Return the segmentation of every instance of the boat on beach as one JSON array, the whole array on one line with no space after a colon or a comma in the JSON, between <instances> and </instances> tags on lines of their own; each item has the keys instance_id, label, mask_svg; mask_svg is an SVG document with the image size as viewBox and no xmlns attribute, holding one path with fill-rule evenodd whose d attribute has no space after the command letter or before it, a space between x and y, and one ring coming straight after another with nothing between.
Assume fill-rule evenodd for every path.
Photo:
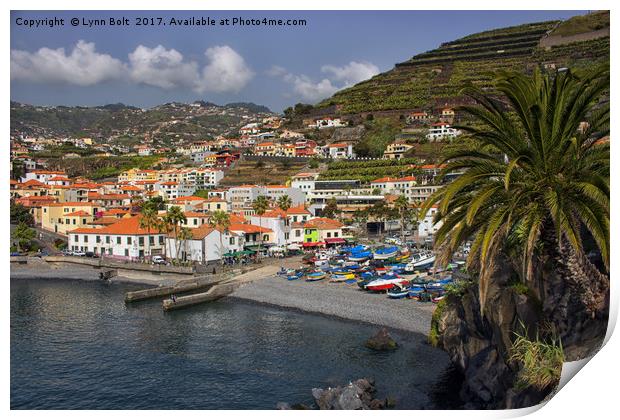
<instances>
[{"instance_id":1,"label":"boat on beach","mask_svg":"<svg viewBox=\"0 0 620 420\"><path fill-rule=\"evenodd\" d=\"M330 278L330 282L343 282L347 280L351 280L355 279L355 274L351 273L345 273L341 274L333 273Z\"/></svg>"},{"instance_id":2,"label":"boat on beach","mask_svg":"<svg viewBox=\"0 0 620 420\"><path fill-rule=\"evenodd\" d=\"M374 254L373 255L374 259L379 260L387 260L396 257L399 251L399 249L396 245L391 247L386 247L375 250Z\"/></svg>"},{"instance_id":3,"label":"boat on beach","mask_svg":"<svg viewBox=\"0 0 620 420\"><path fill-rule=\"evenodd\" d=\"M420 252L413 255L410 261L405 268L405 272L410 273L420 270L423 270L432 267L435 261L435 255L431 252Z\"/></svg>"},{"instance_id":4,"label":"boat on beach","mask_svg":"<svg viewBox=\"0 0 620 420\"><path fill-rule=\"evenodd\" d=\"M406 280L392 273L389 273L384 275L379 278L368 283L365 287L366 290L375 291L386 291L391 288L398 284L408 283Z\"/></svg>"},{"instance_id":5,"label":"boat on beach","mask_svg":"<svg viewBox=\"0 0 620 420\"><path fill-rule=\"evenodd\" d=\"M306 275L306 281L309 282L322 280L326 278L327 274L325 272L319 271L315 271L317 272L312 272Z\"/></svg>"},{"instance_id":6,"label":"boat on beach","mask_svg":"<svg viewBox=\"0 0 620 420\"><path fill-rule=\"evenodd\" d=\"M409 292L409 288L408 287L401 284L396 284L396 285L389 289L387 293L388 297L394 299L400 299L408 297Z\"/></svg>"},{"instance_id":7,"label":"boat on beach","mask_svg":"<svg viewBox=\"0 0 620 420\"><path fill-rule=\"evenodd\" d=\"M353 253L348 257L349 261L356 262L360 262L365 261L372 257L373 253L370 251L360 251L362 252Z\"/></svg>"}]
</instances>

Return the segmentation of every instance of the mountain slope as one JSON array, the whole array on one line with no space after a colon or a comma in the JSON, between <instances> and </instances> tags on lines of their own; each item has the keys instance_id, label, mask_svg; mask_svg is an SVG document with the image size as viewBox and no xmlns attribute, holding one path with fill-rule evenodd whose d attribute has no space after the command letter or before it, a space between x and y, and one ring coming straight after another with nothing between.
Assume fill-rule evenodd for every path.
<instances>
[{"instance_id":1,"label":"mountain slope","mask_svg":"<svg viewBox=\"0 0 620 420\"><path fill-rule=\"evenodd\" d=\"M266 107L250 103L238 103L221 106L201 100L190 104L180 103L168 103L148 109L142 109L121 104L113 104L96 107L73 107L61 106L51 107L35 106L11 102L11 135L41 136L48 137L90 137L97 139L148 138L165 142L180 138L187 139L204 139L233 133L244 124L272 114Z\"/></svg>"},{"instance_id":2,"label":"mountain slope","mask_svg":"<svg viewBox=\"0 0 620 420\"><path fill-rule=\"evenodd\" d=\"M609 12L597 12L563 21L547 21L493 30L470 35L460 39L442 44L439 48L417 55L406 61L395 65L393 69L347 89L342 90L313 107L308 115L327 114L347 115L380 111L397 111L457 105L465 100L459 96L460 90L469 83L491 91L492 72L500 70L530 71L537 66L549 69L555 69L563 67L580 68L600 62L609 62Z\"/></svg>"}]
</instances>

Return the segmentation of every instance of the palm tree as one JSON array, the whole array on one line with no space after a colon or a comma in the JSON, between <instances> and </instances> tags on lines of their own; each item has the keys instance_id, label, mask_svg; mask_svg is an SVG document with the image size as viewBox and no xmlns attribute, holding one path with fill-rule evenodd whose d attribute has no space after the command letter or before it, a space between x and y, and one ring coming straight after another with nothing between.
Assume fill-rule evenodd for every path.
<instances>
[{"instance_id":1,"label":"palm tree","mask_svg":"<svg viewBox=\"0 0 620 420\"><path fill-rule=\"evenodd\" d=\"M292 205L292 200L288 195L284 195L278 198L276 203L278 207L282 210L286 212Z\"/></svg>"},{"instance_id":2,"label":"palm tree","mask_svg":"<svg viewBox=\"0 0 620 420\"><path fill-rule=\"evenodd\" d=\"M147 256L151 257L151 231L156 228L159 223L159 218L157 208L149 202L146 202L142 207L140 214L139 223L140 228L147 230L147 235L148 249Z\"/></svg>"},{"instance_id":3,"label":"palm tree","mask_svg":"<svg viewBox=\"0 0 620 420\"><path fill-rule=\"evenodd\" d=\"M35 230L30 228L24 222L20 222L15 228L11 236L15 242L18 252L21 252L23 246L28 246L36 234Z\"/></svg>"},{"instance_id":4,"label":"palm tree","mask_svg":"<svg viewBox=\"0 0 620 420\"><path fill-rule=\"evenodd\" d=\"M185 262L187 258L187 241L193 238L193 235L191 229L187 227L183 227L179 230L178 237L179 241L182 242L184 251L185 251L183 257L183 262Z\"/></svg>"},{"instance_id":5,"label":"palm tree","mask_svg":"<svg viewBox=\"0 0 620 420\"><path fill-rule=\"evenodd\" d=\"M179 206L171 206L168 210L164 216L164 223L168 232L173 232L175 239L175 253L176 259L178 262L179 240L179 232L181 225L187 222L186 217L183 212Z\"/></svg>"},{"instance_id":6,"label":"palm tree","mask_svg":"<svg viewBox=\"0 0 620 420\"><path fill-rule=\"evenodd\" d=\"M402 243L404 244L404 229L406 221L409 219L409 214L411 213L411 209L409 205L408 199L403 195L399 195L397 199L395 200L394 204L399 216L400 220L400 227L401 235L400 233Z\"/></svg>"},{"instance_id":7,"label":"palm tree","mask_svg":"<svg viewBox=\"0 0 620 420\"><path fill-rule=\"evenodd\" d=\"M477 126L458 127L470 135L476 144L455 149L445 157L446 166L441 175L457 171L464 172L456 180L438 190L425 203L422 215L434 204L438 204L435 222L443 222L436 235L435 242L444 263L462 242L473 238L468 264L479 270L480 303L482 312L494 264L501 253L506 251L506 243L515 242L518 253L518 272L524 282L536 290L540 299L545 303L545 294L540 273L535 277L535 268L552 263L568 285L579 285L581 301L592 315L604 309L610 279L585 258L583 234L591 235L601 256L605 269L609 271L609 142L597 140L609 132L609 105L598 105L599 98L609 87L609 70L596 70L577 77L570 70L547 76L536 70L532 76L509 72L500 73L495 86L505 97L510 108L510 113L496 100L473 88L464 91L478 105L461 107L481 123Z\"/></svg>"},{"instance_id":8,"label":"palm tree","mask_svg":"<svg viewBox=\"0 0 620 420\"><path fill-rule=\"evenodd\" d=\"M223 256L224 252L223 239L222 237L225 231L229 228L230 224L230 215L224 211L218 210L213 213L209 219L209 225L219 231L220 249L220 260L223 265Z\"/></svg>"},{"instance_id":9,"label":"palm tree","mask_svg":"<svg viewBox=\"0 0 620 420\"><path fill-rule=\"evenodd\" d=\"M379 233L381 240L383 235L383 223L387 218L389 210L384 200L379 200L381 201L376 201L370 209L370 212L375 219L375 220L379 222Z\"/></svg>"},{"instance_id":10,"label":"palm tree","mask_svg":"<svg viewBox=\"0 0 620 420\"><path fill-rule=\"evenodd\" d=\"M261 228L259 231L259 237L260 237L258 257L260 258L260 250L262 250L263 239L262 232L262 215L265 213L269 206L269 201L266 196L260 195L254 201L252 205L255 212L259 217L259 224Z\"/></svg>"}]
</instances>

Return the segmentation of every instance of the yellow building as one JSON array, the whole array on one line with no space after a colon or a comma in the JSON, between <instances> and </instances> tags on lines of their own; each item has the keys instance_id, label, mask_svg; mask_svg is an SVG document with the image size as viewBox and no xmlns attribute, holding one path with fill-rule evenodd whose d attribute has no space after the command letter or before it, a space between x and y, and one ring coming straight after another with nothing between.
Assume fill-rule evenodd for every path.
<instances>
[{"instance_id":1,"label":"yellow building","mask_svg":"<svg viewBox=\"0 0 620 420\"><path fill-rule=\"evenodd\" d=\"M403 158L408 151L414 147L403 142L395 142L388 145L384 153L383 158L386 159L399 159Z\"/></svg>"},{"instance_id":2,"label":"yellow building","mask_svg":"<svg viewBox=\"0 0 620 420\"><path fill-rule=\"evenodd\" d=\"M43 229L60 234L66 235L67 231L82 227L88 227L93 220L96 213L105 210L96 204L87 202L66 202L62 203L52 203L42 206L41 215L41 225Z\"/></svg>"},{"instance_id":3,"label":"yellow building","mask_svg":"<svg viewBox=\"0 0 620 420\"><path fill-rule=\"evenodd\" d=\"M157 180L157 171L153 170L144 170L137 168L132 168L119 174L118 181L121 182L149 181Z\"/></svg>"}]
</instances>

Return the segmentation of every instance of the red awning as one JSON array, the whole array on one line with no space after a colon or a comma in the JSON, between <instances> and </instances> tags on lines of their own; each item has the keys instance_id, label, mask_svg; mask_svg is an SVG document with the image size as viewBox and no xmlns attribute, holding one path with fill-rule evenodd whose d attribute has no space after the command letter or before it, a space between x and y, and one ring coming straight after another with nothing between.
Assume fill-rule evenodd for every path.
<instances>
[{"instance_id":1,"label":"red awning","mask_svg":"<svg viewBox=\"0 0 620 420\"><path fill-rule=\"evenodd\" d=\"M325 242L304 242L303 245L303 247L317 247L324 246L325 244Z\"/></svg>"},{"instance_id":2,"label":"red awning","mask_svg":"<svg viewBox=\"0 0 620 420\"><path fill-rule=\"evenodd\" d=\"M328 244L342 244L346 243L345 239L341 238L326 238L325 241Z\"/></svg>"}]
</instances>

